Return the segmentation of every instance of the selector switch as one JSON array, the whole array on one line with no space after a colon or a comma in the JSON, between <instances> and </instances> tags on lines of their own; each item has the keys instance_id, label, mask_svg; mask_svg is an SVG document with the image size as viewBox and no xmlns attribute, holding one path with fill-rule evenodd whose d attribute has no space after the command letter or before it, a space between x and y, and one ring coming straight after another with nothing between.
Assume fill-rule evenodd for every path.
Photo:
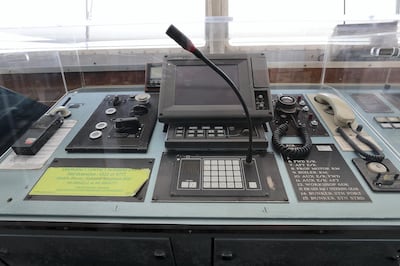
<instances>
[{"instance_id":1,"label":"selector switch","mask_svg":"<svg viewBox=\"0 0 400 266\"><path fill-rule=\"evenodd\" d=\"M384 164L377 162L369 162L367 165L367 169L373 173L376 174L376 180L375 184L378 186L387 185L385 186L390 186L394 184L398 177L398 174L389 173L388 169L387 168Z\"/></svg>"},{"instance_id":2,"label":"selector switch","mask_svg":"<svg viewBox=\"0 0 400 266\"><path fill-rule=\"evenodd\" d=\"M146 104L149 103L151 96L150 94L146 93L142 93L135 95L135 100L138 102L142 104Z\"/></svg>"},{"instance_id":3,"label":"selector switch","mask_svg":"<svg viewBox=\"0 0 400 266\"><path fill-rule=\"evenodd\" d=\"M370 171L378 174L382 174L387 172L387 170L386 166L381 163L377 162L371 162L367 164L368 171L369 169Z\"/></svg>"},{"instance_id":4,"label":"selector switch","mask_svg":"<svg viewBox=\"0 0 400 266\"><path fill-rule=\"evenodd\" d=\"M352 161L356 166L359 171L370 187L373 191L386 192L400 192L400 172L393 164L390 160L385 158L380 162L367 162L362 158L354 158Z\"/></svg>"}]
</instances>

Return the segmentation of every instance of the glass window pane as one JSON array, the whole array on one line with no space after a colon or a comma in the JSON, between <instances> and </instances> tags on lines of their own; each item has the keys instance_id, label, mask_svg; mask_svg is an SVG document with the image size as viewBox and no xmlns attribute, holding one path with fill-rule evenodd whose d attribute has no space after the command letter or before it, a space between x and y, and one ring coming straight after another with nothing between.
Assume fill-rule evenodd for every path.
<instances>
[{"instance_id":1,"label":"glass window pane","mask_svg":"<svg viewBox=\"0 0 400 266\"><path fill-rule=\"evenodd\" d=\"M115 0L111 1L105 0L65 0L61 1L47 0L14 0L2 4L2 15L0 19L0 51L8 51L21 49L30 50L44 50L49 49L62 50L119 47L123 48L148 47L171 47L176 46L175 42L166 36L165 32L168 26L173 23L193 39L196 45L201 46L205 44L204 30L205 12L205 1L193 0L189 1L177 0L164 1L158 0Z\"/></svg>"},{"instance_id":2,"label":"glass window pane","mask_svg":"<svg viewBox=\"0 0 400 266\"><path fill-rule=\"evenodd\" d=\"M396 12L396 0L378 0L380 1L374 0L346 0L345 15L347 20L361 20L384 19L389 19L394 17Z\"/></svg>"},{"instance_id":3,"label":"glass window pane","mask_svg":"<svg viewBox=\"0 0 400 266\"><path fill-rule=\"evenodd\" d=\"M196 45L204 45L205 1L193 1L171 0L167 1L153 0L140 1L124 0L113 0L112 2L101 0L92 0L90 19L90 25L88 35L89 45L96 46L100 46L105 44L116 45L123 42L127 45L140 46L154 46L158 47L175 46L175 42L165 35L166 30L171 23L178 27L190 37Z\"/></svg>"},{"instance_id":4,"label":"glass window pane","mask_svg":"<svg viewBox=\"0 0 400 266\"><path fill-rule=\"evenodd\" d=\"M362 0L327 0L323 1L315 0L282 0L278 1L268 0L249 0L245 1L231 0L229 3L229 16L233 18L229 26L229 40L231 45L290 45L325 44L334 30L336 25L346 23L352 23L361 17L367 21L379 19L393 19L395 14L396 0L370 0L366 1ZM346 2L346 10L344 5Z\"/></svg>"},{"instance_id":5,"label":"glass window pane","mask_svg":"<svg viewBox=\"0 0 400 266\"><path fill-rule=\"evenodd\" d=\"M56 1L54 0L14 0L10 1L2 1L1 7L2 13L0 17L0 28L13 27L43 27L54 26L77 25L83 25L85 22L85 5L86 7L85 1L79 0Z\"/></svg>"}]
</instances>

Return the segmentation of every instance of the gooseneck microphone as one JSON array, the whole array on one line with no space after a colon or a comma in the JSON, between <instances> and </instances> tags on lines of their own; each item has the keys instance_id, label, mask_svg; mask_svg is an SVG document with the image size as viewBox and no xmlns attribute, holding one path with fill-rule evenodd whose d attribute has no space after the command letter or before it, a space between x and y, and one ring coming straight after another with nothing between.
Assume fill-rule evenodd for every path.
<instances>
[{"instance_id":1,"label":"gooseneck microphone","mask_svg":"<svg viewBox=\"0 0 400 266\"><path fill-rule=\"evenodd\" d=\"M173 25L170 25L166 32L167 35L174 40L184 49L192 53L193 54L211 68L225 80L233 90L240 102L244 111L246 117L249 130L249 136L248 134L249 141L248 151L247 153L246 160L247 164L252 162L252 146L253 138L252 134L253 130L253 127L250 115L246 104L243 98L234 82L230 79L222 69L216 65L198 50L189 38L187 37Z\"/></svg>"}]
</instances>

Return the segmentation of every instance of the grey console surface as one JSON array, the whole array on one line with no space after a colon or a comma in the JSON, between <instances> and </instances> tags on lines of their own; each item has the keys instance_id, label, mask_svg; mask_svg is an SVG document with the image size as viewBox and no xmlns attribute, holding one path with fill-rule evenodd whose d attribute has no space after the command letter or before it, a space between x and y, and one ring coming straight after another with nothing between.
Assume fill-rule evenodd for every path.
<instances>
[{"instance_id":1,"label":"grey console surface","mask_svg":"<svg viewBox=\"0 0 400 266\"><path fill-rule=\"evenodd\" d=\"M370 183L366 182L356 166L351 160L358 157L354 152L342 150L334 137L330 134L312 136L313 146L323 150L314 152L311 158L297 161L282 156L270 145L261 152L257 151L254 156L258 168L247 170L257 172L257 178L248 181L246 171L240 173L238 184L227 179L232 177L225 164L224 170L218 169L218 179L206 172L204 159L215 156L218 164L218 159L229 159L235 157L237 162L242 163L246 151L232 153L232 151L175 152L170 151L164 146L167 133L163 131L164 126L161 122L156 123L146 152L135 153L73 152L66 151L67 146L84 126L107 95L128 95L143 92L143 87L128 89L113 88L109 90L81 89L64 96L72 98L68 104L72 114L67 120L73 120L77 122L61 140L41 168L28 169L32 158L23 157L18 160L26 160L24 166L5 166L6 158L12 154L11 150L2 156L0 167L0 220L7 221L77 222L137 224L248 225L375 225L400 225L400 213L391 207L399 200L400 194L396 192L376 192L371 190ZM55 159L70 160L102 160L107 168L107 161L129 160L133 163L148 160L152 161L151 173L142 191L140 200L128 201L124 199L101 197L95 200L82 198L77 199L46 197L30 200L26 198L28 194ZM399 141L397 129L384 129L372 118L383 114L358 112L356 120L364 125L364 129L377 143L394 166L399 166ZM283 94L300 95L306 98L308 93L315 94L321 89L317 86L305 86L281 87L277 86L270 89L273 95ZM353 92L376 94L383 102L387 99L381 95L390 93L370 86L361 89L357 87L346 87L339 90L349 103L358 106L351 96ZM296 136L284 136L282 141L290 145L297 145L301 142ZM321 125L326 126L325 122L310 103L311 109ZM185 177L191 170L198 169L197 180ZM272 134L271 127L266 123L265 138L269 140ZM400 111L387 102L394 112L390 114L399 116ZM196 166L189 166L189 157L203 162L195 162ZM319 164L317 159L322 156L332 159ZM178 164L176 160L178 155L185 159Z\"/></svg>"}]
</instances>

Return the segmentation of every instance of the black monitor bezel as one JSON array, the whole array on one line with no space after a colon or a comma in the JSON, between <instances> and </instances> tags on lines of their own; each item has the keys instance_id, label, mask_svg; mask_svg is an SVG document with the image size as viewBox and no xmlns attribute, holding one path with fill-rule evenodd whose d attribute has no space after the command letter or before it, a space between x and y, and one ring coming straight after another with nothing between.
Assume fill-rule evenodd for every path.
<instances>
[{"instance_id":1,"label":"black monitor bezel","mask_svg":"<svg viewBox=\"0 0 400 266\"><path fill-rule=\"evenodd\" d=\"M240 104L234 105L179 105L175 104L176 74L176 66L182 66L205 65L202 61L194 57L172 56L166 58L163 64L163 70L160 94L159 115L160 122L193 121L206 120L241 121L246 119L244 113L243 108ZM254 97L254 90L252 70L251 56L245 55L213 55L209 57L217 66L226 65L231 65L233 64L238 66L238 77L239 83L236 84L249 110L250 116L254 119L264 120L268 113L256 109L256 105Z\"/></svg>"}]
</instances>

